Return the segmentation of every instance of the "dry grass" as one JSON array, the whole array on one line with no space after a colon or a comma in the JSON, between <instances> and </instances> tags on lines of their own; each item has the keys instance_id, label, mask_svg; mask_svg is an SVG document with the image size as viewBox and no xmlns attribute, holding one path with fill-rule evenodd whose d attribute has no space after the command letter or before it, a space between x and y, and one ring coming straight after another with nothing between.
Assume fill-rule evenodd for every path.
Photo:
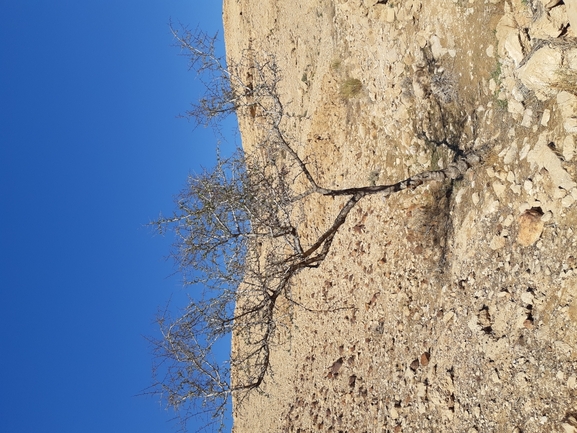
<instances>
[{"instance_id":1,"label":"dry grass","mask_svg":"<svg viewBox=\"0 0 577 433\"><path fill-rule=\"evenodd\" d=\"M348 78L341 83L341 84L339 93L341 97L345 99L349 99L359 94L362 88L362 84L361 81L355 78Z\"/></svg>"},{"instance_id":2,"label":"dry grass","mask_svg":"<svg viewBox=\"0 0 577 433\"><path fill-rule=\"evenodd\" d=\"M336 58L331 61L330 68L335 71L337 71L341 69L342 63L341 59L337 58Z\"/></svg>"},{"instance_id":3,"label":"dry grass","mask_svg":"<svg viewBox=\"0 0 577 433\"><path fill-rule=\"evenodd\" d=\"M570 69L559 69L556 73L556 80L552 86L556 89L560 91L566 91L575 95L577 95L577 70Z\"/></svg>"}]
</instances>

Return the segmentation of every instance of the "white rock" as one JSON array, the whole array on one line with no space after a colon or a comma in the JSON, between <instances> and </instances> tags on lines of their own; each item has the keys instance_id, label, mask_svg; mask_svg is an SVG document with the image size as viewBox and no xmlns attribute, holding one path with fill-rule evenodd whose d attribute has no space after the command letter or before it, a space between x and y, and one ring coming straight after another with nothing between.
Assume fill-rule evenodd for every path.
<instances>
[{"instance_id":1,"label":"white rock","mask_svg":"<svg viewBox=\"0 0 577 433\"><path fill-rule=\"evenodd\" d=\"M492 78L491 78L488 83L489 89L492 93L494 93L497 87L495 80Z\"/></svg>"},{"instance_id":2,"label":"white rock","mask_svg":"<svg viewBox=\"0 0 577 433\"><path fill-rule=\"evenodd\" d=\"M567 208L574 204L575 203L575 199L571 196L573 195L566 195L566 196L562 198L561 203L563 207Z\"/></svg>"},{"instance_id":3,"label":"white rock","mask_svg":"<svg viewBox=\"0 0 577 433\"><path fill-rule=\"evenodd\" d=\"M519 156L520 160L521 160L525 159L530 149L530 145L524 141L524 145L519 154Z\"/></svg>"},{"instance_id":4,"label":"white rock","mask_svg":"<svg viewBox=\"0 0 577 433\"><path fill-rule=\"evenodd\" d=\"M549 15L552 22L561 29L566 28L569 24L569 20L566 7L565 5L561 5L549 11Z\"/></svg>"},{"instance_id":5,"label":"white rock","mask_svg":"<svg viewBox=\"0 0 577 433\"><path fill-rule=\"evenodd\" d=\"M495 181L492 185L494 191L497 196L497 197L501 198L504 192L506 187L501 182L497 181Z\"/></svg>"},{"instance_id":6,"label":"white rock","mask_svg":"<svg viewBox=\"0 0 577 433\"><path fill-rule=\"evenodd\" d=\"M577 387L577 377L574 375L572 375L568 378L567 383L567 387L571 389Z\"/></svg>"},{"instance_id":7,"label":"white rock","mask_svg":"<svg viewBox=\"0 0 577 433\"><path fill-rule=\"evenodd\" d=\"M517 155L517 143L518 142L514 141L513 142L505 154L503 158L503 163L507 164L511 164L514 160L515 162L515 158ZM507 177L509 176L508 174Z\"/></svg>"},{"instance_id":8,"label":"white rock","mask_svg":"<svg viewBox=\"0 0 577 433\"><path fill-rule=\"evenodd\" d=\"M472 315L470 319L467 323L467 324L469 328L472 332L476 332L480 330L480 326L478 324L478 319L476 315Z\"/></svg>"},{"instance_id":9,"label":"white rock","mask_svg":"<svg viewBox=\"0 0 577 433\"><path fill-rule=\"evenodd\" d=\"M577 29L577 0L565 0L564 2L565 4L567 16L571 27L574 29Z\"/></svg>"},{"instance_id":10,"label":"white rock","mask_svg":"<svg viewBox=\"0 0 577 433\"><path fill-rule=\"evenodd\" d=\"M495 250L503 248L505 245L505 238L500 236L494 236L491 241L489 247L493 250Z\"/></svg>"},{"instance_id":11,"label":"white rock","mask_svg":"<svg viewBox=\"0 0 577 433\"><path fill-rule=\"evenodd\" d=\"M520 87L515 86L511 91L512 94L516 101L523 102L525 98L522 92L519 88Z\"/></svg>"},{"instance_id":12,"label":"white rock","mask_svg":"<svg viewBox=\"0 0 577 433\"><path fill-rule=\"evenodd\" d=\"M486 53L488 57L493 58L494 56L494 46L492 45L488 45L488 47L486 49Z\"/></svg>"},{"instance_id":13,"label":"white rock","mask_svg":"<svg viewBox=\"0 0 577 433\"><path fill-rule=\"evenodd\" d=\"M523 50L521 44L518 30L513 16L509 14L505 14L498 23L496 29L496 36L499 43L499 55L504 56L509 56L515 62L515 66L518 66L523 59Z\"/></svg>"},{"instance_id":14,"label":"white rock","mask_svg":"<svg viewBox=\"0 0 577 433\"><path fill-rule=\"evenodd\" d=\"M447 323L451 320L452 320L455 314L451 311L448 311L443 317L443 322Z\"/></svg>"},{"instance_id":15,"label":"white rock","mask_svg":"<svg viewBox=\"0 0 577 433\"><path fill-rule=\"evenodd\" d=\"M559 4L563 0L540 0L543 5L546 9L550 9Z\"/></svg>"},{"instance_id":16,"label":"white rock","mask_svg":"<svg viewBox=\"0 0 577 433\"><path fill-rule=\"evenodd\" d=\"M521 300L526 304L533 304L534 295L530 292L524 292L521 296Z\"/></svg>"},{"instance_id":17,"label":"white rock","mask_svg":"<svg viewBox=\"0 0 577 433\"><path fill-rule=\"evenodd\" d=\"M564 170L559 159L551 149L547 146L548 140L547 134L541 134L534 148L527 154L527 160L533 168L535 166L546 169L555 187L560 187L568 191L577 186L567 171Z\"/></svg>"},{"instance_id":18,"label":"white rock","mask_svg":"<svg viewBox=\"0 0 577 433\"><path fill-rule=\"evenodd\" d=\"M524 112L524 108L523 104L515 99L513 99L508 101L507 108L509 113L514 114L523 114Z\"/></svg>"},{"instance_id":19,"label":"white rock","mask_svg":"<svg viewBox=\"0 0 577 433\"><path fill-rule=\"evenodd\" d=\"M564 56L565 54L565 59L568 68L573 70L577 70L577 48L572 48L574 49L569 49L565 51Z\"/></svg>"},{"instance_id":20,"label":"white rock","mask_svg":"<svg viewBox=\"0 0 577 433\"><path fill-rule=\"evenodd\" d=\"M571 93L566 91L562 91L557 94L557 103L562 115L563 119L573 118L577 116L577 97Z\"/></svg>"},{"instance_id":21,"label":"white rock","mask_svg":"<svg viewBox=\"0 0 577 433\"><path fill-rule=\"evenodd\" d=\"M563 124L564 128L567 133L577 133L577 117L572 117L567 119L563 122Z\"/></svg>"},{"instance_id":22,"label":"white rock","mask_svg":"<svg viewBox=\"0 0 577 433\"><path fill-rule=\"evenodd\" d=\"M564 27L561 21L564 17L566 27L567 19L565 14L561 17L559 13L556 13L552 18L549 13L545 12L530 26L529 32L530 32L531 39L544 39L557 38L561 33ZM552 10L551 13L560 8L559 7Z\"/></svg>"},{"instance_id":23,"label":"white rock","mask_svg":"<svg viewBox=\"0 0 577 433\"><path fill-rule=\"evenodd\" d=\"M557 73L561 66L562 52L558 49L545 46L534 53L528 61L518 71L518 77L527 88L534 91L538 99L543 100L547 100L557 92L551 88L558 80Z\"/></svg>"},{"instance_id":24,"label":"white rock","mask_svg":"<svg viewBox=\"0 0 577 433\"><path fill-rule=\"evenodd\" d=\"M560 199L566 196L567 192L564 190L560 188L556 188L553 192L553 198L558 199Z\"/></svg>"},{"instance_id":25,"label":"white rock","mask_svg":"<svg viewBox=\"0 0 577 433\"><path fill-rule=\"evenodd\" d=\"M387 12L386 21L390 23L394 22L395 20L395 12L393 8L391 7L392 8L387 8Z\"/></svg>"},{"instance_id":26,"label":"white rock","mask_svg":"<svg viewBox=\"0 0 577 433\"><path fill-rule=\"evenodd\" d=\"M546 126L547 126L548 123L550 119L550 111L549 109L545 109L543 112L542 118L541 121L541 125Z\"/></svg>"},{"instance_id":27,"label":"white rock","mask_svg":"<svg viewBox=\"0 0 577 433\"><path fill-rule=\"evenodd\" d=\"M487 206L485 208L485 214L490 214L496 212L499 208L499 204L500 204L498 200L494 200L490 202L487 201L488 200L486 196L486 203L487 202L488 202Z\"/></svg>"},{"instance_id":28,"label":"white rock","mask_svg":"<svg viewBox=\"0 0 577 433\"><path fill-rule=\"evenodd\" d=\"M563 153L562 151L563 156L566 161L571 161L575 153L575 144L574 137L573 135L570 135L566 136L563 142Z\"/></svg>"},{"instance_id":29,"label":"white rock","mask_svg":"<svg viewBox=\"0 0 577 433\"><path fill-rule=\"evenodd\" d=\"M530 127L532 123L532 119L533 111L529 108L528 108L524 111L523 118L521 124L523 126L527 128L529 128Z\"/></svg>"},{"instance_id":30,"label":"white rock","mask_svg":"<svg viewBox=\"0 0 577 433\"><path fill-rule=\"evenodd\" d=\"M545 212L541 219L544 223L551 221L551 220L553 217L553 215L551 211L546 211L548 212Z\"/></svg>"},{"instance_id":31,"label":"white rock","mask_svg":"<svg viewBox=\"0 0 577 433\"><path fill-rule=\"evenodd\" d=\"M440 38L436 35L434 35L430 37L431 49L432 54L435 59L438 59L444 55L447 51L447 49L442 47L442 46L440 42Z\"/></svg>"}]
</instances>

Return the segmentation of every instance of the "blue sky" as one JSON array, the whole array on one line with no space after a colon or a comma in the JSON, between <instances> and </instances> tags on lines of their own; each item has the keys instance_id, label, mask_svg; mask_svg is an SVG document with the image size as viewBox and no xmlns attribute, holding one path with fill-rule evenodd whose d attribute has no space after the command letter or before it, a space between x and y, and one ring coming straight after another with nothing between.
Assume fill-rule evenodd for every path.
<instances>
[{"instance_id":1,"label":"blue sky","mask_svg":"<svg viewBox=\"0 0 577 433\"><path fill-rule=\"evenodd\" d=\"M174 414L163 410L156 399L134 396L151 383L151 358L145 336L157 335L153 320L158 307L163 307L171 296L183 297L180 281L171 262L165 260L171 240L154 235L144 225L161 213L171 212L173 196L182 188L188 173L213 160L215 140L211 130L193 129L193 124L177 118L198 95L198 82L173 44L168 25L169 19L201 27L211 33L221 28L221 2L217 0L99 0L89 1L67 0L0 0L0 431L4 433L171 432L177 427L169 421Z\"/></svg>"}]
</instances>

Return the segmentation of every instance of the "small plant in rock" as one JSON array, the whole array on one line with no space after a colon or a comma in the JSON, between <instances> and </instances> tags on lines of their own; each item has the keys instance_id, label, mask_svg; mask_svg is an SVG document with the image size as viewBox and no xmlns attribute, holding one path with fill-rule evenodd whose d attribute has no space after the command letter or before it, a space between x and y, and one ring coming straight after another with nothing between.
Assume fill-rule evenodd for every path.
<instances>
[{"instance_id":1,"label":"small plant in rock","mask_svg":"<svg viewBox=\"0 0 577 433\"><path fill-rule=\"evenodd\" d=\"M506 99L500 99L496 98L495 100L496 104L496 107L499 111L506 112L508 111L508 100Z\"/></svg>"},{"instance_id":2,"label":"small plant in rock","mask_svg":"<svg viewBox=\"0 0 577 433\"><path fill-rule=\"evenodd\" d=\"M556 71L556 79L552 86L559 91L566 91L575 95L577 95L577 70L567 68L563 68Z\"/></svg>"},{"instance_id":3,"label":"small plant in rock","mask_svg":"<svg viewBox=\"0 0 577 433\"><path fill-rule=\"evenodd\" d=\"M342 63L341 59L337 58L336 58L331 61L330 68L335 71L336 71L340 70Z\"/></svg>"},{"instance_id":4,"label":"small plant in rock","mask_svg":"<svg viewBox=\"0 0 577 433\"><path fill-rule=\"evenodd\" d=\"M358 95L362 89L362 85L361 81L355 78L348 78L341 83L340 89L339 93L342 98L346 99L350 99Z\"/></svg>"},{"instance_id":5,"label":"small plant in rock","mask_svg":"<svg viewBox=\"0 0 577 433\"><path fill-rule=\"evenodd\" d=\"M369 174L367 179L371 186L375 186L380 176L380 169L376 169L372 171Z\"/></svg>"},{"instance_id":6,"label":"small plant in rock","mask_svg":"<svg viewBox=\"0 0 577 433\"><path fill-rule=\"evenodd\" d=\"M440 101L444 103L450 103L456 99L456 81L455 77L449 74L445 70L440 70L431 76L431 93Z\"/></svg>"}]
</instances>

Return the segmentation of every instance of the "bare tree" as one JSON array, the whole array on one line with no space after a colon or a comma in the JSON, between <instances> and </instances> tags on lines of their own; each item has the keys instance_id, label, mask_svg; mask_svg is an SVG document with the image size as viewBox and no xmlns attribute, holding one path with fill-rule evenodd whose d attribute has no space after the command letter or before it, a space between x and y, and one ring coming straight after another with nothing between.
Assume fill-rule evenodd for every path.
<instances>
[{"instance_id":1,"label":"bare tree","mask_svg":"<svg viewBox=\"0 0 577 433\"><path fill-rule=\"evenodd\" d=\"M215 53L215 39L201 32L171 29L178 43L205 84L206 94L187 114L200 124L209 124L231 113L253 117L260 130L260 144L246 155L240 149L230 158L218 158L215 168L189 177L187 186L176 200L177 209L172 216L160 218L154 223L161 233L171 229L176 237L174 255L187 284L196 287L196 292L178 318L164 314L158 319L163 337L155 343L155 355L164 363L154 387L185 420L193 416L206 416L206 426L222 429L227 405L234 394L237 405L252 391L259 389L271 371L271 352L280 322L279 299L296 305L290 294L291 283L296 275L309 268L318 267L329 254L334 238L356 204L366 196L376 194L385 197L406 189L414 189L427 182L457 179L481 159L477 154L458 152L453 163L442 170L423 172L394 184L332 189L319 185L287 135L285 123L289 117L278 93L280 74L273 55L245 52L239 64L228 64ZM314 239L310 240L301 233L294 207L301 201L316 196L344 197L344 201L329 225ZM243 345L234 349L229 363L221 364L214 359L213 348L223 338L232 333L242 337ZM300 179L298 191L293 187L295 178Z\"/></svg>"}]
</instances>

